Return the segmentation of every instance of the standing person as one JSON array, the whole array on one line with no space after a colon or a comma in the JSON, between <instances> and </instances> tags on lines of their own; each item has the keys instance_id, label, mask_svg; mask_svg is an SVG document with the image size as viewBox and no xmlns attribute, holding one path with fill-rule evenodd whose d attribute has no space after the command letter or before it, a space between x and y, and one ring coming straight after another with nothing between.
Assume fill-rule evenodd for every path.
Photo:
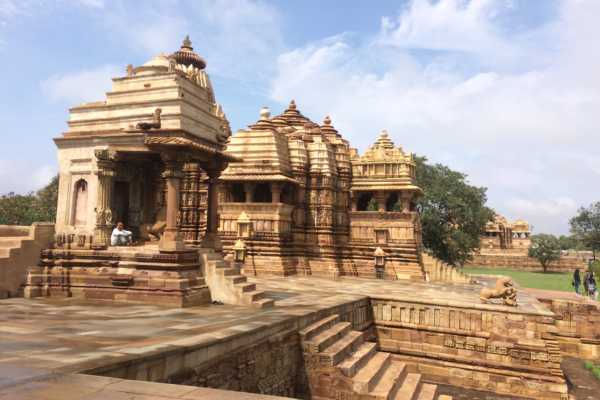
<instances>
[{"instance_id":1,"label":"standing person","mask_svg":"<svg viewBox=\"0 0 600 400\"><path fill-rule=\"evenodd\" d=\"M597 285L594 272L592 271L589 273L588 290L590 298L591 298L595 300L597 299Z\"/></svg>"},{"instance_id":2,"label":"standing person","mask_svg":"<svg viewBox=\"0 0 600 400\"><path fill-rule=\"evenodd\" d=\"M572 284L574 288L577 295L579 295L579 287L581 283L581 279L579 269L576 269L573 274Z\"/></svg>"},{"instance_id":3,"label":"standing person","mask_svg":"<svg viewBox=\"0 0 600 400\"><path fill-rule=\"evenodd\" d=\"M111 246L127 246L132 244L132 232L124 229L124 225L122 222L118 222L116 228L112 231L111 238Z\"/></svg>"},{"instance_id":4,"label":"standing person","mask_svg":"<svg viewBox=\"0 0 600 400\"><path fill-rule=\"evenodd\" d=\"M584 293L582 293L586 296L589 296L589 289L588 284L589 286L589 280L590 274L589 270L584 274L583 283L584 289Z\"/></svg>"}]
</instances>

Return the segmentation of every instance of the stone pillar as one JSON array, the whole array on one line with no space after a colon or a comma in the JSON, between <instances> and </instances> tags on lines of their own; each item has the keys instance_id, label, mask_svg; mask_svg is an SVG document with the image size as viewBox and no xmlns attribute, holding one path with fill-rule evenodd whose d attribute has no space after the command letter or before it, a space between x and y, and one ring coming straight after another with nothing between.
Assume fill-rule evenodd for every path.
<instances>
[{"instance_id":1,"label":"stone pillar","mask_svg":"<svg viewBox=\"0 0 600 400\"><path fill-rule=\"evenodd\" d=\"M272 203L279 203L281 202L281 198L282 184L278 182L275 182L271 184L272 199Z\"/></svg>"},{"instance_id":2,"label":"stone pillar","mask_svg":"<svg viewBox=\"0 0 600 400\"><path fill-rule=\"evenodd\" d=\"M218 234L218 199L217 195L218 191L218 180L221 170L206 170L207 175L209 176L208 185L207 224L206 233L201 247L207 247L212 248L218 251L222 250L222 246Z\"/></svg>"},{"instance_id":3,"label":"stone pillar","mask_svg":"<svg viewBox=\"0 0 600 400\"><path fill-rule=\"evenodd\" d=\"M110 245L110 237L114 222L111 207L113 183L113 178L115 174L115 163L109 156L108 150L99 150L95 152L97 160L97 169L96 174L98 178L97 191L97 199L95 211L96 219L92 244L92 248L97 249L104 249Z\"/></svg>"},{"instance_id":4,"label":"stone pillar","mask_svg":"<svg viewBox=\"0 0 600 400\"><path fill-rule=\"evenodd\" d=\"M245 201L246 203L250 203L252 202L252 198L253 192L255 185L250 183L246 183L242 186L244 187L245 195Z\"/></svg>"},{"instance_id":5,"label":"stone pillar","mask_svg":"<svg viewBox=\"0 0 600 400\"><path fill-rule=\"evenodd\" d=\"M159 243L159 250L166 252L175 252L184 250L185 246L181 238L178 225L178 217L180 205L180 191L181 181L183 177L183 170L182 172L183 163L177 160L173 157L163 157L165 164L165 169L161 177L165 178L167 191L166 196L166 226Z\"/></svg>"},{"instance_id":6,"label":"stone pillar","mask_svg":"<svg viewBox=\"0 0 600 400\"><path fill-rule=\"evenodd\" d=\"M383 191L377 191L375 194L375 198L377 202L378 206L378 211L381 212L385 212L386 210L386 193Z\"/></svg>"},{"instance_id":7,"label":"stone pillar","mask_svg":"<svg viewBox=\"0 0 600 400\"><path fill-rule=\"evenodd\" d=\"M401 211L404 213L409 213L410 211L411 202L412 198L412 194L409 192L403 192L400 194L401 206Z\"/></svg>"}]
</instances>

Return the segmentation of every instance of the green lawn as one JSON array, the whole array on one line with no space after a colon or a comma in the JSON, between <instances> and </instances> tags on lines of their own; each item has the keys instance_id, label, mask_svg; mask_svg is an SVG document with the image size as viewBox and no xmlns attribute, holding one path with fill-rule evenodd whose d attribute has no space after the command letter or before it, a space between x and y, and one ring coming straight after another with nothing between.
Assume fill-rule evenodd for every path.
<instances>
[{"instance_id":1,"label":"green lawn","mask_svg":"<svg viewBox=\"0 0 600 400\"><path fill-rule=\"evenodd\" d=\"M467 268L463 268L464 272L471 274L501 275L505 275L509 276L520 285L524 287L549 290L568 291L573 291L574 289L571 285L572 277L572 273L560 273L550 272L546 273L540 272L532 272L504 269Z\"/></svg>"}]
</instances>

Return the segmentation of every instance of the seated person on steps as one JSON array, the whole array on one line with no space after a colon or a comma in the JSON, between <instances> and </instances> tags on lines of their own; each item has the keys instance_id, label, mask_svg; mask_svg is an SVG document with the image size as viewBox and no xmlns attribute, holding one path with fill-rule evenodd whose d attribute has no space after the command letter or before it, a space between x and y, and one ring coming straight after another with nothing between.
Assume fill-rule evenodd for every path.
<instances>
[{"instance_id":1,"label":"seated person on steps","mask_svg":"<svg viewBox=\"0 0 600 400\"><path fill-rule=\"evenodd\" d=\"M132 244L132 232L124 229L124 225L122 222L118 222L116 228L112 231L111 238L111 246L127 246Z\"/></svg>"}]
</instances>

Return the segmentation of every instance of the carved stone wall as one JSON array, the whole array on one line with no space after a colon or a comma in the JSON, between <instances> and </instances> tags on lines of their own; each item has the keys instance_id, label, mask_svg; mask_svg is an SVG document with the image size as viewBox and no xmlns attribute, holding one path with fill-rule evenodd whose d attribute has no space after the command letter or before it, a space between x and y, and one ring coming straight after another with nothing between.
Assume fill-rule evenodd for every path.
<instances>
[{"instance_id":1,"label":"carved stone wall","mask_svg":"<svg viewBox=\"0 0 600 400\"><path fill-rule=\"evenodd\" d=\"M559 341L561 350L563 354L586 359L598 359L600 356L600 307L597 303L585 300L579 301L574 301L559 299L540 299L556 316L557 337Z\"/></svg>"},{"instance_id":2,"label":"carved stone wall","mask_svg":"<svg viewBox=\"0 0 600 400\"><path fill-rule=\"evenodd\" d=\"M445 305L408 302L383 299L371 299L378 341L382 350L396 353L418 365L419 371L432 381L476 389L542 399L566 399L567 388L560 366L561 359L560 350L553 333L555 329L552 314L516 313L501 308L487 309L476 306L468 307L456 307Z\"/></svg>"},{"instance_id":3,"label":"carved stone wall","mask_svg":"<svg viewBox=\"0 0 600 400\"><path fill-rule=\"evenodd\" d=\"M253 343L248 347L233 354L216 359L183 372L168 379L169 383L231 390L263 394L296 397L297 392L297 382L301 382L302 364L302 356L297 331L288 331L271 337L258 343Z\"/></svg>"}]
</instances>

